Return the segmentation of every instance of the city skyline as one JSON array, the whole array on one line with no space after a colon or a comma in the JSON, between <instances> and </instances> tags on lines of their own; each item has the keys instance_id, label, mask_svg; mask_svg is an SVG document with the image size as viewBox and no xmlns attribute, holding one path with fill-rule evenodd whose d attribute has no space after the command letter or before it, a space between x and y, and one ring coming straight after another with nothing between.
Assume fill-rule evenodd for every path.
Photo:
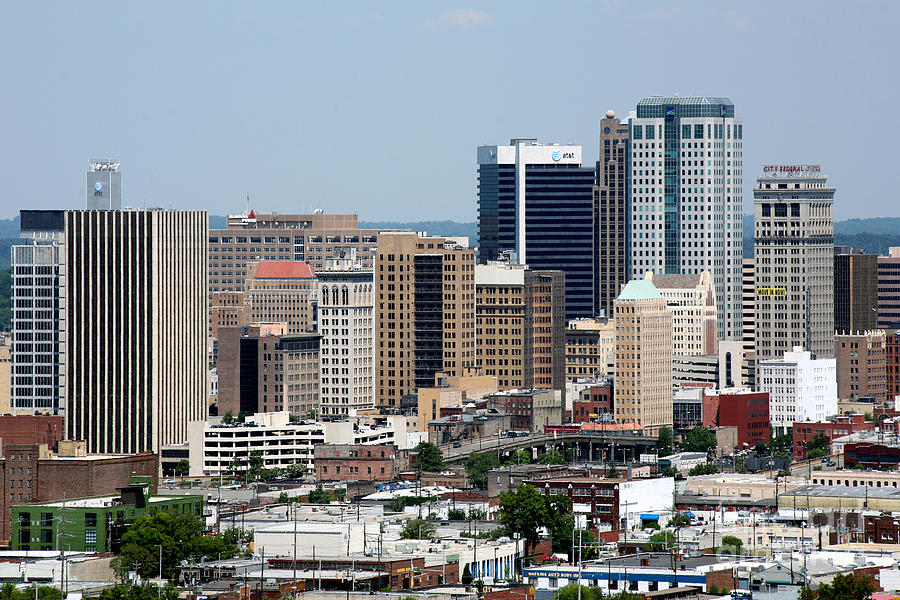
<instances>
[{"instance_id":1,"label":"city skyline","mask_svg":"<svg viewBox=\"0 0 900 600\"><path fill-rule=\"evenodd\" d=\"M892 3L872 3L853 8L833 2L723 7L605 2L547 14L537 6L502 4L479 10L452 5L366 6L336 14L323 7L277 5L264 14L242 6L211 11L198 5L154 12L120 5L56 6L50 19L29 4L0 7L5 54L22 58L3 65L4 76L26 92L0 98L0 110L11 116L0 166L10 198L26 199L35 208L83 208L85 167L92 156L115 156L122 162L124 205L235 212L250 204L279 212L355 212L364 220L476 219L475 147L521 136L584 146L584 167L597 159L599 123L608 108L622 119L641 97L673 94L727 96L739 107L748 132L745 142L744 214L750 213L753 180L765 164L822 164L843 198L837 198L835 219L899 214L884 189L894 189L899 176L890 163L897 150L898 117L880 106L896 87L891 78L880 76L881 58L892 54L889 26L899 9ZM41 156L42 169L57 174L36 191L31 179L15 174L23 156ZM536 72L543 73L542 93L518 94L515 101L497 101ZM879 128L859 128L846 115L879 114ZM606 56L604 78L590 78L582 67ZM851 153L836 139L863 139L868 153ZM597 48L628 49L629 60L614 61ZM680 51L675 63L657 59L676 40ZM0 219L15 216L17 202L6 201ZM40 42L47 37L70 49L63 54ZM636 28L643 32L640 45L625 37ZM345 175L352 160L354 176Z\"/></svg>"}]
</instances>

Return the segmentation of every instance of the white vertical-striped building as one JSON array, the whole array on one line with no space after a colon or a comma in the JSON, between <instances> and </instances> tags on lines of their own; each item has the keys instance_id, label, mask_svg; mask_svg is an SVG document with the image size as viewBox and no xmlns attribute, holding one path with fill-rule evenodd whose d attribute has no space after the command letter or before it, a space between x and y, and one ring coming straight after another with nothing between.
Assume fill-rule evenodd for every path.
<instances>
[{"instance_id":1,"label":"white vertical-striped building","mask_svg":"<svg viewBox=\"0 0 900 600\"><path fill-rule=\"evenodd\" d=\"M630 216L630 279L640 279L648 271L669 274L698 274L706 270L711 273L716 293L718 338L735 340L742 338L742 120L734 117L734 105L727 97L646 97L638 103L636 116L630 119L629 134L631 168L629 186Z\"/></svg>"},{"instance_id":2,"label":"white vertical-striped building","mask_svg":"<svg viewBox=\"0 0 900 600\"><path fill-rule=\"evenodd\" d=\"M188 422L207 417L206 321L208 308L206 263L208 218L206 211L21 211L21 234L32 239L52 239L58 252L59 283L50 300L61 299L58 329L64 333L62 350L55 359L63 381L59 412L65 415L67 438L86 441L89 453L124 453L157 452L162 445L186 442ZM24 282L14 281L14 297L26 297ZM37 352L37 347L23 342L16 352Z\"/></svg>"},{"instance_id":3,"label":"white vertical-striped building","mask_svg":"<svg viewBox=\"0 0 900 600\"><path fill-rule=\"evenodd\" d=\"M320 344L320 414L328 416L341 415L355 416L358 410L374 408L375 402L374 373L374 275L372 270L362 268L357 260L355 248L346 248L339 257L326 260L326 270L318 272L319 283L318 298L318 330L322 337Z\"/></svg>"}]
</instances>

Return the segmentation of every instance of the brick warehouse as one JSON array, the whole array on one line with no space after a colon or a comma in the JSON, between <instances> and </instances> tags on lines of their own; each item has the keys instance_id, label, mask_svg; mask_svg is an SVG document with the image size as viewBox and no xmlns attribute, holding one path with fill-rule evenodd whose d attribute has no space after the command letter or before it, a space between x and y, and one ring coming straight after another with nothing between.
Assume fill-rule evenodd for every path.
<instances>
[{"instance_id":1,"label":"brick warehouse","mask_svg":"<svg viewBox=\"0 0 900 600\"><path fill-rule=\"evenodd\" d=\"M4 455L0 462L0 486L9 493L0 494L0 542L8 544L11 534L11 506L14 505L115 494L118 488L129 485L132 474L152 477L151 491L157 488L157 454L127 455L84 455L82 443L61 442L62 454L56 455L50 453L46 444L11 444L4 447Z\"/></svg>"},{"instance_id":2,"label":"brick warehouse","mask_svg":"<svg viewBox=\"0 0 900 600\"><path fill-rule=\"evenodd\" d=\"M401 454L395 444L369 445L347 444L317 444L314 449L314 464L317 481L367 481L390 482L397 479L397 474L406 468L405 452Z\"/></svg>"}]
</instances>

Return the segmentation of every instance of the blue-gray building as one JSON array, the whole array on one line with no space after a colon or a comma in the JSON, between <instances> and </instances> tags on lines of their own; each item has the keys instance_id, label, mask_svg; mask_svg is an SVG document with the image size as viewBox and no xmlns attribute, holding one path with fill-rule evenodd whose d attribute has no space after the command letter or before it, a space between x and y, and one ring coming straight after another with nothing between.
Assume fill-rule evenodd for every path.
<instances>
[{"instance_id":1,"label":"blue-gray building","mask_svg":"<svg viewBox=\"0 0 900 600\"><path fill-rule=\"evenodd\" d=\"M512 139L509 146L480 146L477 151L479 198L479 262L497 260L503 252L510 254L513 262L527 265L536 270L561 270L565 272L566 290L566 319L597 315L597 230L595 224L594 169L582 167L582 150L580 146L542 145L535 139Z\"/></svg>"}]
</instances>

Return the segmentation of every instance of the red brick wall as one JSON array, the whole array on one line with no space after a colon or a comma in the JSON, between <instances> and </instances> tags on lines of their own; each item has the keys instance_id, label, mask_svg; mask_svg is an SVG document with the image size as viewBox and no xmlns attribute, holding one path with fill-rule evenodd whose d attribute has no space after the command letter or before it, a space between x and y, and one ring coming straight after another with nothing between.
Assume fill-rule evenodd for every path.
<instances>
[{"instance_id":1,"label":"red brick wall","mask_svg":"<svg viewBox=\"0 0 900 600\"><path fill-rule=\"evenodd\" d=\"M764 392L742 394L723 394L718 397L718 426L736 426L738 430L738 445L752 447L759 443L769 442L770 431L769 394Z\"/></svg>"},{"instance_id":2,"label":"red brick wall","mask_svg":"<svg viewBox=\"0 0 900 600\"><path fill-rule=\"evenodd\" d=\"M36 416L30 415L10 416L0 416L0 437L4 451L9 444L46 444L51 451L55 451L58 443L64 436L64 421L62 416Z\"/></svg>"}]
</instances>

